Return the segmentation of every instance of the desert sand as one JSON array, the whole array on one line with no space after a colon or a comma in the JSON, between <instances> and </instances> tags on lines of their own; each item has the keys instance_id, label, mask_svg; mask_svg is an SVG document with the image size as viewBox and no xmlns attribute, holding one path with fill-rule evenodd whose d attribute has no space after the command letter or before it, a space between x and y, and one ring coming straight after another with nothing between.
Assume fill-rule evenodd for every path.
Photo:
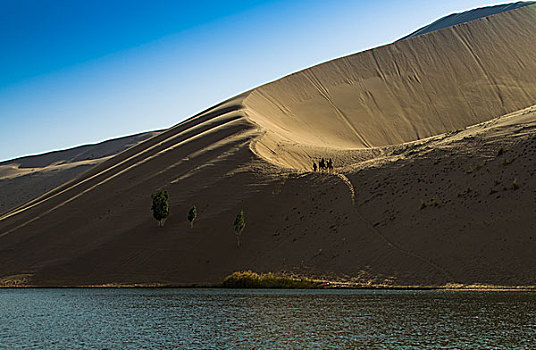
<instances>
[{"instance_id":1,"label":"desert sand","mask_svg":"<svg viewBox=\"0 0 536 350\"><path fill-rule=\"evenodd\" d=\"M444 17L424 27L419 29L398 40L404 40L408 38L417 36L460 24L494 15L500 13L526 6L536 4L536 1L522 1L513 3L484 7L458 13L454 13Z\"/></svg>"},{"instance_id":2,"label":"desert sand","mask_svg":"<svg viewBox=\"0 0 536 350\"><path fill-rule=\"evenodd\" d=\"M234 97L103 161L65 183L0 216L0 283L6 286L93 286L104 285L197 286L217 284L233 271L284 272L364 287L529 288L536 286L536 180L534 176L536 148L536 5L529 5L415 36L388 45L315 66ZM170 193L170 216L161 228L151 216L151 193L164 188ZM238 248L232 227L235 214L243 208L247 222ZM312 163L322 157L334 158L334 172L312 172ZM198 207L198 217L192 230L186 216L193 203Z\"/></svg>"},{"instance_id":3,"label":"desert sand","mask_svg":"<svg viewBox=\"0 0 536 350\"><path fill-rule=\"evenodd\" d=\"M78 175L105 160L157 134L158 130L105 141L97 144L86 145L60 151L50 152L38 155L22 157L0 163L0 215L44 193L65 182L74 178Z\"/></svg>"}]
</instances>

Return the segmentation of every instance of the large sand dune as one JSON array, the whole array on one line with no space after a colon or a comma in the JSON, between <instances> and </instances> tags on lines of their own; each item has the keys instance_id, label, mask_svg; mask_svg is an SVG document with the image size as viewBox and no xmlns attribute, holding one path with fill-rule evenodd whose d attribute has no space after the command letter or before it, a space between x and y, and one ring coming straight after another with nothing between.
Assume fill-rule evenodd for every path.
<instances>
[{"instance_id":1,"label":"large sand dune","mask_svg":"<svg viewBox=\"0 0 536 350\"><path fill-rule=\"evenodd\" d=\"M342 149L384 146L412 141L472 125L534 104L536 97L536 66L534 58L536 53L536 5L523 8L434 32L329 62L292 75L256 89L243 102L252 112L254 120L279 142L313 146L327 146ZM292 167L309 168L309 161L303 160ZM264 156L270 154L259 149Z\"/></svg>"},{"instance_id":2,"label":"large sand dune","mask_svg":"<svg viewBox=\"0 0 536 350\"><path fill-rule=\"evenodd\" d=\"M284 271L341 281L384 286L497 285L536 286L535 225L536 88L536 6L525 6L322 64L237 96L98 164L76 178L0 217L0 273L4 284L44 285L160 284L183 285L216 283L235 270ZM169 191L171 214L164 228L158 227L150 212L150 194L161 187ZM238 210L245 209L246 225L240 248L236 246L232 224ZM309 171L313 162L323 155L335 159L335 172L328 174ZM191 230L185 214L196 203L200 216Z\"/></svg>"}]
</instances>

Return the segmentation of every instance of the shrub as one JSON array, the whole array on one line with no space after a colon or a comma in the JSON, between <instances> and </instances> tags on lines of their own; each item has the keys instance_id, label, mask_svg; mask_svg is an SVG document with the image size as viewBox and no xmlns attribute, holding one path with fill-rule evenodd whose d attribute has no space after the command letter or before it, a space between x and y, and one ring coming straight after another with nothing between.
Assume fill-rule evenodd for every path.
<instances>
[{"instance_id":1,"label":"shrub","mask_svg":"<svg viewBox=\"0 0 536 350\"><path fill-rule=\"evenodd\" d=\"M503 158L503 160L502 164L505 166L506 166L510 164L514 161L513 159L509 159Z\"/></svg>"},{"instance_id":2,"label":"shrub","mask_svg":"<svg viewBox=\"0 0 536 350\"><path fill-rule=\"evenodd\" d=\"M225 278L221 286L227 288L270 288L293 289L299 289L322 288L323 284L321 282L317 282L304 278L298 278L283 274L279 275L271 273L264 273L258 274L251 271L243 271L239 272L235 272Z\"/></svg>"},{"instance_id":3,"label":"shrub","mask_svg":"<svg viewBox=\"0 0 536 350\"><path fill-rule=\"evenodd\" d=\"M427 207L427 205L426 201L421 199L421 204L420 208L421 210Z\"/></svg>"},{"instance_id":4,"label":"shrub","mask_svg":"<svg viewBox=\"0 0 536 350\"><path fill-rule=\"evenodd\" d=\"M189 210L188 215L188 220L190 223L191 228L193 228L194 222L197 217L197 209L195 205L193 205L193 207Z\"/></svg>"},{"instance_id":5,"label":"shrub","mask_svg":"<svg viewBox=\"0 0 536 350\"><path fill-rule=\"evenodd\" d=\"M517 181L517 179L515 179L513 180L513 184L512 186L513 190L518 190L520 187Z\"/></svg>"},{"instance_id":6,"label":"shrub","mask_svg":"<svg viewBox=\"0 0 536 350\"><path fill-rule=\"evenodd\" d=\"M169 196L167 191L160 190L152 195L152 208L153 216L158 222L158 224L161 228L164 224L165 219L169 216Z\"/></svg>"},{"instance_id":7,"label":"shrub","mask_svg":"<svg viewBox=\"0 0 536 350\"><path fill-rule=\"evenodd\" d=\"M239 248L240 244L240 238L243 231L245 227L245 219L243 210L240 210L240 211L237 215L234 221L234 226L235 234L237 241L237 245Z\"/></svg>"}]
</instances>

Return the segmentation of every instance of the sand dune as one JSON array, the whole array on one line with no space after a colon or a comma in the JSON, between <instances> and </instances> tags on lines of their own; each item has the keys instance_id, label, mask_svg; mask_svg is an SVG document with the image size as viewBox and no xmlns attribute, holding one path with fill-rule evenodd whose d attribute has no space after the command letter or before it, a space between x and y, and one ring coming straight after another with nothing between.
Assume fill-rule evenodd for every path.
<instances>
[{"instance_id":1,"label":"sand dune","mask_svg":"<svg viewBox=\"0 0 536 350\"><path fill-rule=\"evenodd\" d=\"M140 134L109 140L98 144L81 146L66 150L51 152L39 155L28 156L6 161L0 163L0 214L5 212L34 198L73 178L97 164L157 134L159 132L148 132Z\"/></svg>"},{"instance_id":2,"label":"sand dune","mask_svg":"<svg viewBox=\"0 0 536 350\"><path fill-rule=\"evenodd\" d=\"M336 60L302 71L256 89L245 99L244 104L252 111L253 119L279 142L313 146L326 146L342 149L383 146L408 142L472 125L534 104L536 97L536 66L533 58L536 53L536 6L528 6L520 9L439 31ZM291 167L306 169L310 167L309 162L304 159ZM269 140L265 149L275 142ZM258 151L271 158L263 149ZM273 159L281 163L285 160Z\"/></svg>"},{"instance_id":3,"label":"sand dune","mask_svg":"<svg viewBox=\"0 0 536 350\"><path fill-rule=\"evenodd\" d=\"M535 4L535 1L523 1L514 3L485 7L459 13L455 13L442 18L398 40L404 40L408 38L417 36L461 24L508 11L514 10L518 8Z\"/></svg>"},{"instance_id":4,"label":"sand dune","mask_svg":"<svg viewBox=\"0 0 536 350\"><path fill-rule=\"evenodd\" d=\"M0 274L3 285L77 285L128 284L201 285L221 282L224 276L238 270L281 271L369 286L454 286L469 285L536 286L534 244L535 185L536 123L536 6L532 5L429 33L310 68L230 99L104 161L74 179L0 216ZM169 191L171 214L163 228L158 227L150 212L150 194L161 187ZM232 225L235 215L242 208L247 220L241 246L237 248ZM311 163L323 155L335 159L335 173L312 173ZM192 230L187 222L187 211L195 203L200 214Z\"/></svg>"}]
</instances>

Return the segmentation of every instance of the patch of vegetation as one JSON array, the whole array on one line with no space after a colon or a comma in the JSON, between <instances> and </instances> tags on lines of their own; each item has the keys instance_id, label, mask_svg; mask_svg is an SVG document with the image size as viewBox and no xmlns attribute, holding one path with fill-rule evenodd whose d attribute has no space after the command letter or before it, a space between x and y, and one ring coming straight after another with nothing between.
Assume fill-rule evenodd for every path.
<instances>
[{"instance_id":1,"label":"patch of vegetation","mask_svg":"<svg viewBox=\"0 0 536 350\"><path fill-rule=\"evenodd\" d=\"M239 272L235 272L225 278L221 285L223 288L267 288L290 289L301 289L322 288L324 283L314 281L306 278L298 278L284 274L278 275L271 273L263 273L259 274L251 271L243 271Z\"/></svg>"},{"instance_id":2,"label":"patch of vegetation","mask_svg":"<svg viewBox=\"0 0 536 350\"><path fill-rule=\"evenodd\" d=\"M419 148L425 145L431 141L428 141L424 142L407 144L396 149L391 152L392 155L399 155L408 152L407 155L411 155L415 154L419 152ZM430 149L430 147L426 147L425 149Z\"/></svg>"},{"instance_id":3,"label":"patch of vegetation","mask_svg":"<svg viewBox=\"0 0 536 350\"><path fill-rule=\"evenodd\" d=\"M502 147L501 146L497 153L497 156L501 156L505 153L505 149Z\"/></svg>"},{"instance_id":4,"label":"patch of vegetation","mask_svg":"<svg viewBox=\"0 0 536 350\"><path fill-rule=\"evenodd\" d=\"M421 198L421 204L420 208L421 210L424 209L429 206L439 207L440 206L440 202L438 198L436 197L433 198L433 199L428 202L426 200L422 200Z\"/></svg>"},{"instance_id":5,"label":"patch of vegetation","mask_svg":"<svg viewBox=\"0 0 536 350\"><path fill-rule=\"evenodd\" d=\"M477 171L483 168L484 164L483 162L478 162L474 169L471 165L469 168L466 172L467 174L474 173L472 172Z\"/></svg>"},{"instance_id":6,"label":"patch of vegetation","mask_svg":"<svg viewBox=\"0 0 536 350\"><path fill-rule=\"evenodd\" d=\"M503 158L503 160L502 164L505 166L509 165L509 164L513 163L514 160L512 159Z\"/></svg>"},{"instance_id":7,"label":"patch of vegetation","mask_svg":"<svg viewBox=\"0 0 536 350\"><path fill-rule=\"evenodd\" d=\"M191 228L193 228L194 222L197 217L197 210L196 205L192 205L194 206L189 210L188 215L188 220L190 223Z\"/></svg>"},{"instance_id":8,"label":"patch of vegetation","mask_svg":"<svg viewBox=\"0 0 536 350\"><path fill-rule=\"evenodd\" d=\"M449 131L447 134L447 136L449 136L457 134L461 132L463 130L461 129L457 129L455 130Z\"/></svg>"},{"instance_id":9,"label":"patch of vegetation","mask_svg":"<svg viewBox=\"0 0 536 350\"><path fill-rule=\"evenodd\" d=\"M240 211L237 215L234 221L234 224L235 236L237 240L237 245L239 248L240 244L240 241L241 235L245 227L245 219L243 210L240 210Z\"/></svg>"},{"instance_id":10,"label":"patch of vegetation","mask_svg":"<svg viewBox=\"0 0 536 350\"><path fill-rule=\"evenodd\" d=\"M514 190L518 190L520 187L518 183L517 179L515 179L513 180L512 189Z\"/></svg>"},{"instance_id":11,"label":"patch of vegetation","mask_svg":"<svg viewBox=\"0 0 536 350\"><path fill-rule=\"evenodd\" d=\"M421 199L421 204L420 208L421 210L427 207L427 205L426 201Z\"/></svg>"},{"instance_id":12,"label":"patch of vegetation","mask_svg":"<svg viewBox=\"0 0 536 350\"><path fill-rule=\"evenodd\" d=\"M166 218L169 216L169 196L168 192L164 190L164 191L160 190L152 195L152 208L153 216L158 222L159 227L163 226Z\"/></svg>"}]
</instances>

